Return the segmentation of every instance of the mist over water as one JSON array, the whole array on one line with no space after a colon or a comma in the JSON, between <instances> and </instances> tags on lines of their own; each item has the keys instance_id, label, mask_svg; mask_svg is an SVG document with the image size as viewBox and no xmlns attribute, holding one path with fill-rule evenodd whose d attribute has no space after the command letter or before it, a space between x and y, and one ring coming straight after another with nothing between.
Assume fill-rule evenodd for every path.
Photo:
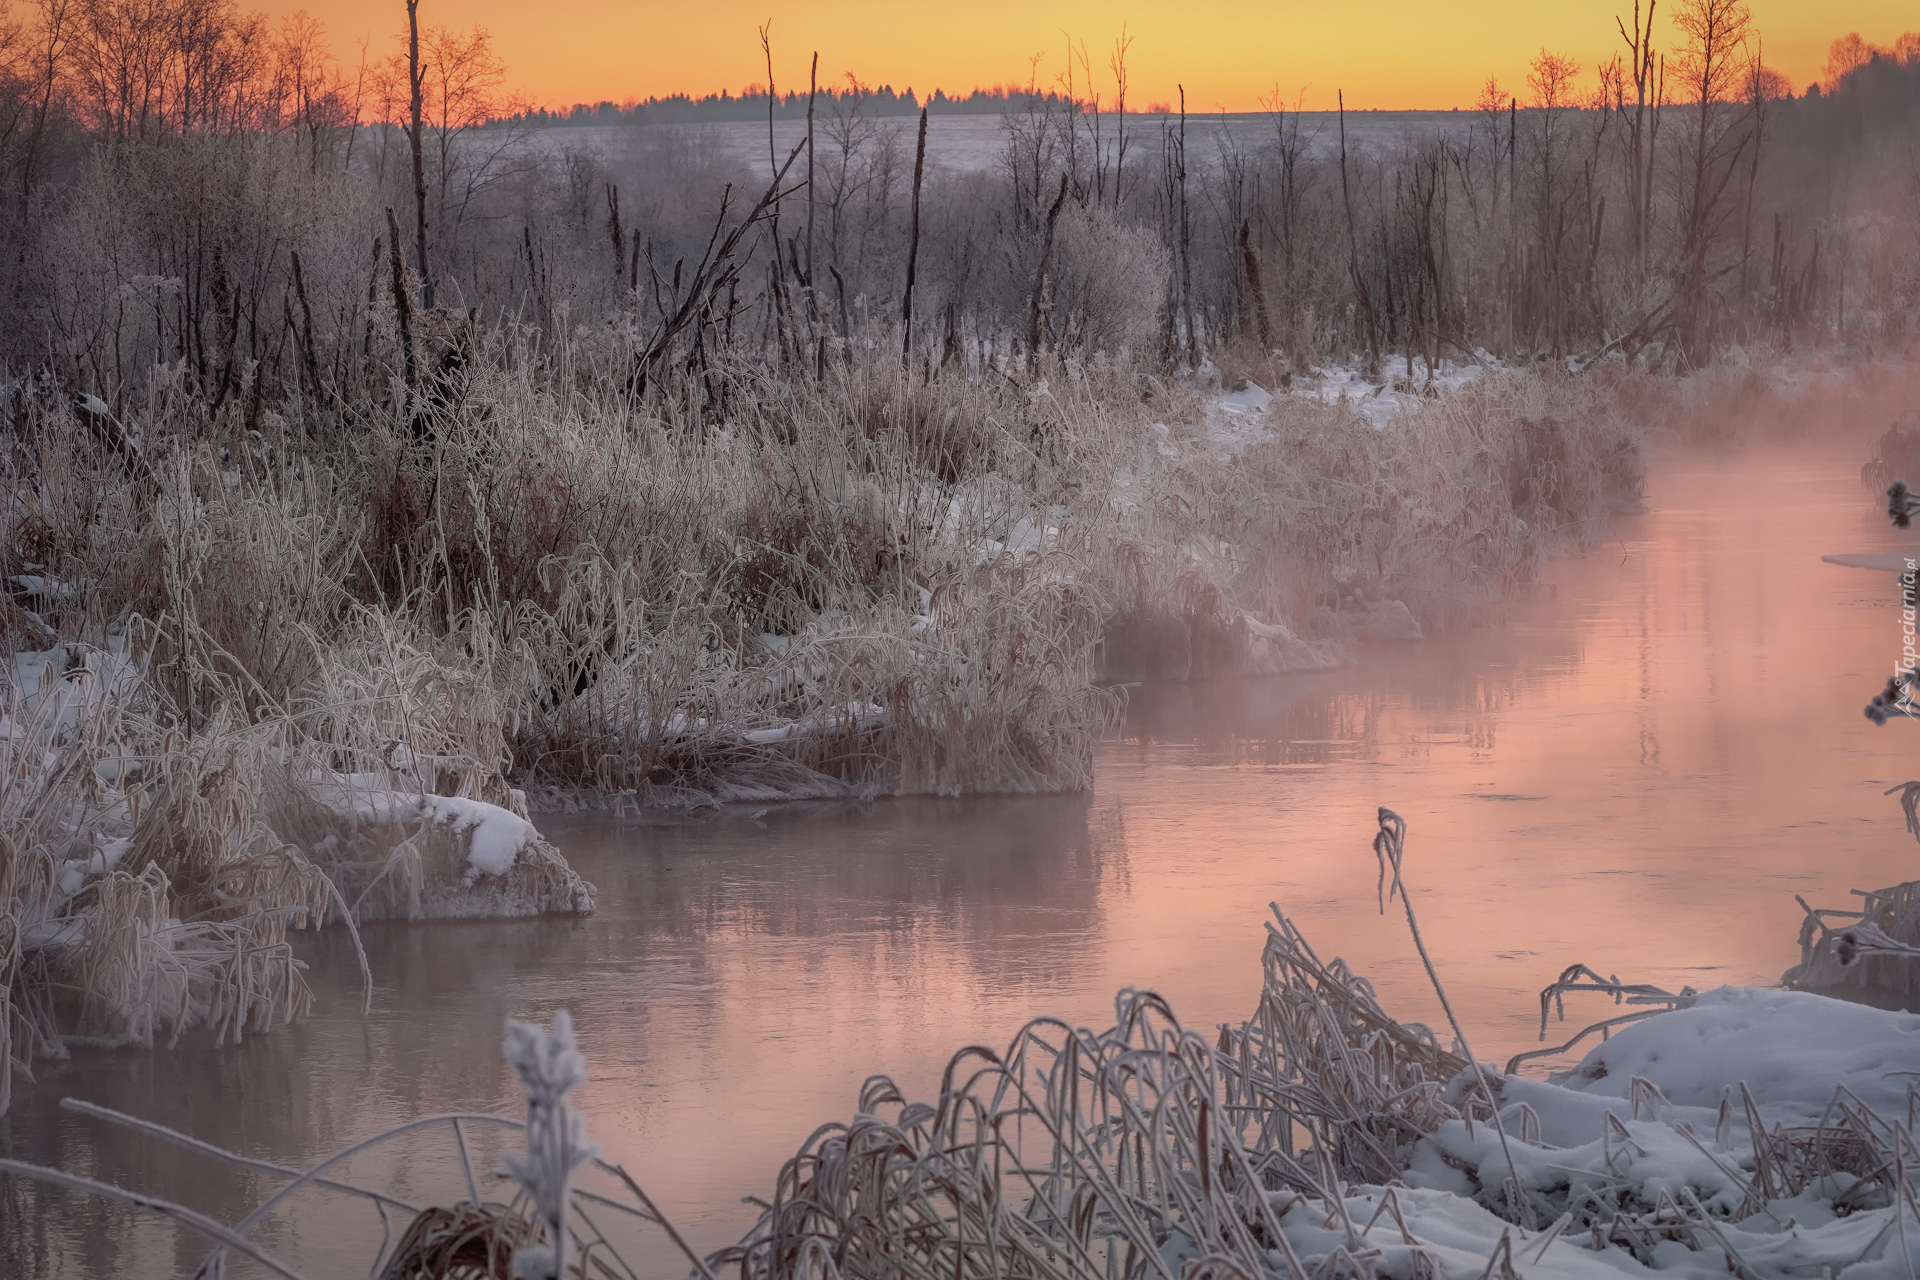
<instances>
[{"instance_id":1,"label":"mist over water","mask_svg":"<svg viewBox=\"0 0 1920 1280\"><path fill-rule=\"evenodd\" d=\"M1858 480L1859 448L1826 445L1657 458L1646 506L1585 557L1559 560L1497 626L1366 652L1360 665L1324 675L1135 689L1124 733L1103 748L1091 796L788 806L685 822L553 817L541 825L601 895L588 919L369 927L373 1017L360 1019L357 969L342 931L302 937L320 1001L312 1020L220 1051L191 1040L172 1053L81 1054L46 1070L0 1122L0 1149L232 1216L274 1183L132 1139L55 1107L68 1094L125 1110L252 1156L297 1164L419 1114L520 1107L498 1047L503 1018L572 1010L593 1077L581 1099L593 1134L704 1250L730 1242L755 1216L738 1196L769 1193L777 1166L821 1123L850 1115L862 1079L888 1071L911 1097L931 1096L948 1056L967 1043L999 1045L1035 1014L1104 1025L1117 987L1153 986L1194 1027L1243 1018L1259 992L1261 924L1270 900L1298 919L1322 956L1344 955L1400 1017L1438 1023L1438 1009L1398 914L1378 914L1371 840L1375 805L1389 804L1409 821L1407 876L1429 945L1483 1060L1536 1047L1538 990L1572 961L1660 985L1772 984L1797 957L1798 893L1818 905L1912 876L1916 855L1886 790L1911 772L1911 725L1871 726L1859 708L1884 681L1901 646L1897 577L1820 563L1823 552L1885 552L1908 546ZM28 1275L95 1277L175 1274L202 1246L149 1219L11 1180L0 1203L0 1250ZM362 1211L316 1196L277 1240L285 1256L317 1272L343 1271L364 1249ZM404 1145L350 1168L359 1181L426 1198L455 1166ZM685 1267L659 1251L646 1260L663 1277ZM1565 1035L1600 1015L1571 1008Z\"/></svg>"}]
</instances>

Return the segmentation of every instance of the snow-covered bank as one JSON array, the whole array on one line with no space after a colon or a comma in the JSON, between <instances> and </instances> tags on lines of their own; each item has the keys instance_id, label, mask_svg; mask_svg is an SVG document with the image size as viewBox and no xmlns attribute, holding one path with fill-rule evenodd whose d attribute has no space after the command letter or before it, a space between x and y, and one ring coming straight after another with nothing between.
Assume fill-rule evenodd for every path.
<instances>
[{"instance_id":1,"label":"snow-covered bank","mask_svg":"<svg viewBox=\"0 0 1920 1280\"><path fill-rule=\"evenodd\" d=\"M1628 1274L1895 1277L1920 1258L1920 1223L1913 1216L1911 1107L1920 1101L1920 1019L1805 993L1723 988L1618 1033L1557 1082L1506 1077L1499 1087L1506 1140L1485 1124L1451 1119L1414 1143L1400 1188L1348 1188L1345 1214L1375 1225L1360 1238L1380 1253L1381 1274L1406 1274L1414 1252L1433 1249L1444 1275L1476 1275L1508 1249L1518 1273L1575 1277ZM1304 1257L1325 1258L1352 1242L1309 1207L1282 1220ZM1517 1212L1505 1198L1515 1178L1528 1208ZM1879 1167L1878 1151L1904 1170Z\"/></svg>"},{"instance_id":2,"label":"snow-covered bank","mask_svg":"<svg viewBox=\"0 0 1920 1280\"><path fill-rule=\"evenodd\" d=\"M399 740L388 742L380 768L350 776L320 766L354 745L338 738L318 744L299 733L305 721L264 717L250 725L225 712L188 729L156 690L152 656L117 639L106 649L71 643L14 654L0 680L0 937L10 940L0 972L0 1111L15 1067L28 1074L35 1059L64 1057L73 1044L148 1045L203 1026L226 1040L304 1013L312 998L288 937L291 929L380 918L496 917L591 911L594 893L530 824L516 793L471 759L419 757ZM378 732L378 697L331 708Z\"/></svg>"}]
</instances>

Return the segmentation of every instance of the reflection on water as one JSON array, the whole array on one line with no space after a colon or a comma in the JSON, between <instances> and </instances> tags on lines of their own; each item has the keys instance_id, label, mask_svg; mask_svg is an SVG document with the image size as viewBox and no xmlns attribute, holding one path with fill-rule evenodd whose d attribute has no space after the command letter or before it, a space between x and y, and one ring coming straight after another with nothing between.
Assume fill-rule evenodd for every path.
<instances>
[{"instance_id":1,"label":"reflection on water","mask_svg":"<svg viewBox=\"0 0 1920 1280\"><path fill-rule=\"evenodd\" d=\"M518 1101L498 1051L502 1019L572 1008L594 1073L584 1099L594 1132L705 1248L725 1243L751 1218L739 1195L768 1190L775 1167L819 1122L847 1115L863 1077L885 1070L925 1097L949 1054L970 1041L999 1042L1040 1011L1099 1022L1121 985L1156 986L1196 1026L1241 1017L1257 992L1260 921L1270 900L1298 916L1321 952L1345 954L1406 1017L1438 1019L1403 926L1375 909L1373 807L1388 803L1409 819L1408 876L1429 944L1483 1058L1533 1045L1538 988L1571 961L1666 985L1772 981L1795 958L1796 892L1838 903L1849 889L1912 877L1919 861L1884 790L1914 772L1910 725L1876 729L1859 714L1901 646L1893 576L1821 564L1821 553L1894 549L1849 458L1755 453L1736 458L1667 460L1650 484L1649 508L1588 557L1553 565L1548 583L1499 627L1371 654L1363 667L1310 677L1137 690L1124 735L1104 751L1094 796L779 808L691 822L548 821L557 842L603 892L592 920L374 928L365 939L378 981L372 1018L361 1020L352 952L336 933L309 942L321 1013L306 1024L221 1050L190 1043L171 1054L87 1055L47 1072L0 1125L0 1149L232 1214L269 1185L54 1109L66 1093L115 1106L262 1158L298 1163L397 1121L445 1110L513 1110ZM199 1257L198 1244L140 1218L0 1179L0 1274L91 1277L176 1274ZM316 1198L273 1238L317 1274L344 1274L357 1252L342 1206ZM420 1196L457 1195L446 1162L422 1144L356 1163L352 1174Z\"/></svg>"}]
</instances>

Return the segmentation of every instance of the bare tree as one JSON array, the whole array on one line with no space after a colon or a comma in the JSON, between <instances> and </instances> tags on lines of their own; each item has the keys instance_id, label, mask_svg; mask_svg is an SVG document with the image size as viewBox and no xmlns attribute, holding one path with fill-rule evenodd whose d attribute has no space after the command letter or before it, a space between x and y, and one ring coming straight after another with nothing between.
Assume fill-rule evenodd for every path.
<instances>
[{"instance_id":1,"label":"bare tree","mask_svg":"<svg viewBox=\"0 0 1920 1280\"><path fill-rule=\"evenodd\" d=\"M1629 218L1638 306L1644 307L1653 210L1654 170L1664 91L1664 60L1659 57L1653 43L1653 27L1658 0L1648 0L1643 22L1639 0L1635 0L1631 29L1616 17L1616 26L1629 51L1628 72L1635 92L1630 112L1624 98L1624 80L1616 108L1626 121L1625 153Z\"/></svg>"},{"instance_id":2,"label":"bare tree","mask_svg":"<svg viewBox=\"0 0 1920 1280\"><path fill-rule=\"evenodd\" d=\"M1316 177L1305 159L1317 135L1302 133L1300 104L1304 99L1304 90L1297 96L1292 112L1287 111L1277 86L1265 104L1275 130L1270 153L1277 189L1272 205L1272 229L1281 253L1281 285L1284 302L1285 330L1283 337L1290 357L1294 356L1299 338L1297 325L1300 251L1305 235L1305 204Z\"/></svg>"},{"instance_id":3,"label":"bare tree","mask_svg":"<svg viewBox=\"0 0 1920 1280\"><path fill-rule=\"evenodd\" d=\"M263 18L241 14L229 0L75 0L72 9L50 5L42 11L50 33L59 33L77 102L89 127L120 140L228 129L261 123L261 51L265 44Z\"/></svg>"},{"instance_id":4,"label":"bare tree","mask_svg":"<svg viewBox=\"0 0 1920 1280\"><path fill-rule=\"evenodd\" d=\"M892 208L891 197L899 177L899 130L895 125L868 114L870 89L849 72L844 89L830 99L820 171L822 186L818 197L825 205L828 266L844 274L866 260L869 239L886 224ZM856 277L856 291L863 277Z\"/></svg>"},{"instance_id":5,"label":"bare tree","mask_svg":"<svg viewBox=\"0 0 1920 1280\"><path fill-rule=\"evenodd\" d=\"M483 129L513 106L504 96L505 68L485 27L459 31L442 26L421 29L417 21L417 0L409 0L409 25L406 54L390 59L381 70L381 85L389 120L400 111L405 90L402 130L408 141L415 210L414 255L423 308L433 308L440 278L434 268L435 250L459 233L477 196L509 170L505 162L518 145L521 134L509 121Z\"/></svg>"},{"instance_id":6,"label":"bare tree","mask_svg":"<svg viewBox=\"0 0 1920 1280\"><path fill-rule=\"evenodd\" d=\"M1565 354L1564 310L1567 285L1563 260L1570 192L1564 171L1564 115L1573 104L1573 88L1579 65L1570 57L1541 49L1530 64L1527 79L1532 94L1533 120L1537 127L1534 143L1536 244L1539 256L1540 284L1538 301L1551 353L1557 358Z\"/></svg>"},{"instance_id":7,"label":"bare tree","mask_svg":"<svg viewBox=\"0 0 1920 1280\"><path fill-rule=\"evenodd\" d=\"M31 69L33 101L21 171L20 199L23 217L28 210L63 65L72 37L73 0L39 0L37 16L38 20L33 62Z\"/></svg>"},{"instance_id":8,"label":"bare tree","mask_svg":"<svg viewBox=\"0 0 1920 1280\"><path fill-rule=\"evenodd\" d=\"M1745 93L1751 120L1752 142L1747 151L1748 164L1743 205L1739 287L1743 312L1747 310L1750 299L1750 269L1753 252L1753 230L1756 195L1758 190L1761 154L1766 139L1768 104L1791 95L1791 88L1780 73L1764 64L1760 41L1756 38L1753 56L1744 72Z\"/></svg>"},{"instance_id":9,"label":"bare tree","mask_svg":"<svg viewBox=\"0 0 1920 1280\"><path fill-rule=\"evenodd\" d=\"M1849 75L1870 63L1876 55L1885 53L1865 40L1857 31L1847 33L1832 42L1824 68L1821 85L1824 92L1832 93L1839 89Z\"/></svg>"},{"instance_id":10,"label":"bare tree","mask_svg":"<svg viewBox=\"0 0 1920 1280\"><path fill-rule=\"evenodd\" d=\"M445 234L460 226L480 189L500 176L501 161L519 140L519 132L509 127L489 127L483 140L472 136L512 106L502 95L506 72L486 29L478 26L465 33L435 26L426 32L422 57L426 122L434 143L435 212Z\"/></svg>"},{"instance_id":11,"label":"bare tree","mask_svg":"<svg viewBox=\"0 0 1920 1280\"><path fill-rule=\"evenodd\" d=\"M1726 198L1742 152L1753 142L1750 123L1740 105L1742 71L1746 63L1751 20L1745 0L1681 0L1674 22L1684 38L1675 56L1675 74L1695 113L1694 127L1684 146L1680 177L1681 255L1675 329L1682 357L1690 362L1699 356L1710 323L1708 289L1713 277L1710 260L1729 212Z\"/></svg>"},{"instance_id":12,"label":"bare tree","mask_svg":"<svg viewBox=\"0 0 1920 1280\"><path fill-rule=\"evenodd\" d=\"M0 9L0 171L11 167L24 135L30 132L35 100L35 60L30 37L25 27Z\"/></svg>"},{"instance_id":13,"label":"bare tree","mask_svg":"<svg viewBox=\"0 0 1920 1280\"><path fill-rule=\"evenodd\" d=\"M1116 118L1116 143L1114 164L1113 205L1117 211L1121 208L1124 200L1127 169L1128 142L1126 128L1127 96L1129 85L1127 59L1133 40L1124 23L1110 56L1109 65L1116 84L1115 112Z\"/></svg>"},{"instance_id":14,"label":"bare tree","mask_svg":"<svg viewBox=\"0 0 1920 1280\"><path fill-rule=\"evenodd\" d=\"M323 25L303 9L285 17L274 40L276 114L282 126L301 132L306 142L310 167L317 168L326 149L356 121L358 104L349 96L344 80L326 44Z\"/></svg>"}]
</instances>

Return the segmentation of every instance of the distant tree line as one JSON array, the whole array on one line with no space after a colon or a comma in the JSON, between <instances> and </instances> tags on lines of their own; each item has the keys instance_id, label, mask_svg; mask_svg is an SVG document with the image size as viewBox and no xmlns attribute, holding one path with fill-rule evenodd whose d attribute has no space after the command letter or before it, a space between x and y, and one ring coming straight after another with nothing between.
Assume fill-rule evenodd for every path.
<instances>
[{"instance_id":1,"label":"distant tree line","mask_svg":"<svg viewBox=\"0 0 1920 1280\"><path fill-rule=\"evenodd\" d=\"M695 97L683 93L622 103L607 101L554 109L535 107L501 118L499 125L565 126L763 121L769 118L769 96L762 85L750 85L737 96L725 91ZM911 87L897 93L890 85L866 86L849 75L844 85L822 87L812 96L816 113L857 101L863 113L872 117L914 117L924 107L934 115L1002 115L1036 95L1058 110L1066 105L1062 92L1015 85L975 89L964 95L950 96L938 88L922 102ZM775 94L770 104L775 119L804 120L808 115L810 95L802 90Z\"/></svg>"}]
</instances>

